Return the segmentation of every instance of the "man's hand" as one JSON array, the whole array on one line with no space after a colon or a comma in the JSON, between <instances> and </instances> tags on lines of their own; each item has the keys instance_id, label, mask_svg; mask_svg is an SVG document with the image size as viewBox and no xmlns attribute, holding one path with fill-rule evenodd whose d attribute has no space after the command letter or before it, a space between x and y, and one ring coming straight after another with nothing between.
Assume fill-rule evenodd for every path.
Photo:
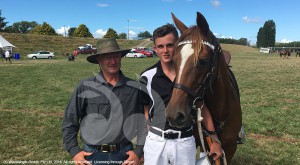
<instances>
[{"instance_id":1,"label":"man's hand","mask_svg":"<svg viewBox=\"0 0 300 165\"><path fill-rule=\"evenodd\" d=\"M210 147L210 151L209 156L214 155L215 155L213 158L214 162L215 161L220 158L220 155L221 157L223 153L222 150L220 143L214 141L211 145Z\"/></svg>"},{"instance_id":2,"label":"man's hand","mask_svg":"<svg viewBox=\"0 0 300 165\"><path fill-rule=\"evenodd\" d=\"M128 158L125 162L124 160L124 163L121 165L139 165L139 159L137 155L132 151L129 151L125 153L130 156Z\"/></svg>"},{"instance_id":3,"label":"man's hand","mask_svg":"<svg viewBox=\"0 0 300 165\"><path fill-rule=\"evenodd\" d=\"M93 153L82 151L80 152L74 156L73 160L75 163L75 165L92 165L90 162L85 159L85 156L89 156Z\"/></svg>"}]
</instances>

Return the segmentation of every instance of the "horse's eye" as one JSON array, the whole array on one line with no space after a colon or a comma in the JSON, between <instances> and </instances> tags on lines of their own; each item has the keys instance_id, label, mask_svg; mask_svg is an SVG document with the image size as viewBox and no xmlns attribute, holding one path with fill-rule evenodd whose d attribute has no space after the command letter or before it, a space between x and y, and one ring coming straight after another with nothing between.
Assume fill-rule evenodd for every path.
<instances>
[{"instance_id":1,"label":"horse's eye","mask_svg":"<svg viewBox=\"0 0 300 165\"><path fill-rule=\"evenodd\" d=\"M198 66L199 64L199 66L203 66L207 65L207 60L199 60Z\"/></svg>"}]
</instances>

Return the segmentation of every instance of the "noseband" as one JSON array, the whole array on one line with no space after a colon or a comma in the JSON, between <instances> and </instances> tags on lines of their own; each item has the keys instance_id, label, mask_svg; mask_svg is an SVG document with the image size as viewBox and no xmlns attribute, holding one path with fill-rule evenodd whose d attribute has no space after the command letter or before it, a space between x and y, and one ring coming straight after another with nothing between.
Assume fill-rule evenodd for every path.
<instances>
[{"instance_id":1,"label":"noseband","mask_svg":"<svg viewBox=\"0 0 300 165\"><path fill-rule=\"evenodd\" d=\"M195 92L190 88L182 84L175 83L174 86L174 88L180 89L187 93L188 94L194 99L193 102L192 108L195 109L197 109L195 104L196 102L196 101L200 100L200 101L204 99L206 88L208 87L208 83L209 83L211 79L211 75L215 67L213 67L213 61L215 54L215 46L207 41L201 40L202 44L203 44L211 48L212 52L213 52L210 58L209 69L209 70L199 87ZM192 44L192 41L190 40L186 40L178 43L178 47L182 45L188 44ZM217 50L218 52L216 53L221 53L221 49L218 45Z\"/></svg>"}]
</instances>

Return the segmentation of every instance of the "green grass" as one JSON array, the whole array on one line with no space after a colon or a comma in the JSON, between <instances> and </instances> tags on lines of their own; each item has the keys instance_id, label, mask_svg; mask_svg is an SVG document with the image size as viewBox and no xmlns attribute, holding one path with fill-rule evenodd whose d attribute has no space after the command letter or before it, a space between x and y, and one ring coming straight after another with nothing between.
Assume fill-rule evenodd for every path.
<instances>
[{"instance_id":1,"label":"green grass","mask_svg":"<svg viewBox=\"0 0 300 165\"><path fill-rule=\"evenodd\" d=\"M61 126L63 113L70 96L78 82L82 79L92 76L97 73L99 69L98 65L89 64L85 59L87 55L79 55L77 61L68 63L66 58L60 58L49 60L30 60L22 58L21 60L13 60L13 64L0 63L0 92L0 165L9 160L32 160L67 161L71 160L67 152L63 151L61 135ZM230 45L223 45L224 48L232 52L231 64L239 85L241 96L241 102L243 114L243 123L246 130L246 144L238 145L238 149L233 159L232 164L240 165L247 164L299 164L300 160L300 94L300 74L299 70L300 58L296 58L294 54L290 59L280 59L277 54L268 55L264 54L259 54L257 50L252 48ZM138 75L146 68L157 62L158 58L146 58L142 59L122 58L122 69L124 74L136 80Z\"/></svg>"}]
</instances>

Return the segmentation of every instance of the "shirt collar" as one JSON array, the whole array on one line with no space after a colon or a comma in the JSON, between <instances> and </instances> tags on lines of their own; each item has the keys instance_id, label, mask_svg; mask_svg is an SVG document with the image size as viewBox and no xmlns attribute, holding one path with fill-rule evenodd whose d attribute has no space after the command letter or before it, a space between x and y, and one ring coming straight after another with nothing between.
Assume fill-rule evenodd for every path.
<instances>
[{"instance_id":1,"label":"shirt collar","mask_svg":"<svg viewBox=\"0 0 300 165\"><path fill-rule=\"evenodd\" d=\"M106 85L108 86L109 84L105 79L103 75L103 72L101 71L100 70L99 74L96 75L96 80L99 81L100 84L102 85ZM120 86L124 86L122 85L126 84L126 79L124 75L120 69L119 74L120 78L115 87Z\"/></svg>"},{"instance_id":2,"label":"shirt collar","mask_svg":"<svg viewBox=\"0 0 300 165\"><path fill-rule=\"evenodd\" d=\"M162 69L161 62L162 61L158 61L157 66L157 75L160 76L165 76L166 78L166 76L163 71Z\"/></svg>"}]
</instances>

